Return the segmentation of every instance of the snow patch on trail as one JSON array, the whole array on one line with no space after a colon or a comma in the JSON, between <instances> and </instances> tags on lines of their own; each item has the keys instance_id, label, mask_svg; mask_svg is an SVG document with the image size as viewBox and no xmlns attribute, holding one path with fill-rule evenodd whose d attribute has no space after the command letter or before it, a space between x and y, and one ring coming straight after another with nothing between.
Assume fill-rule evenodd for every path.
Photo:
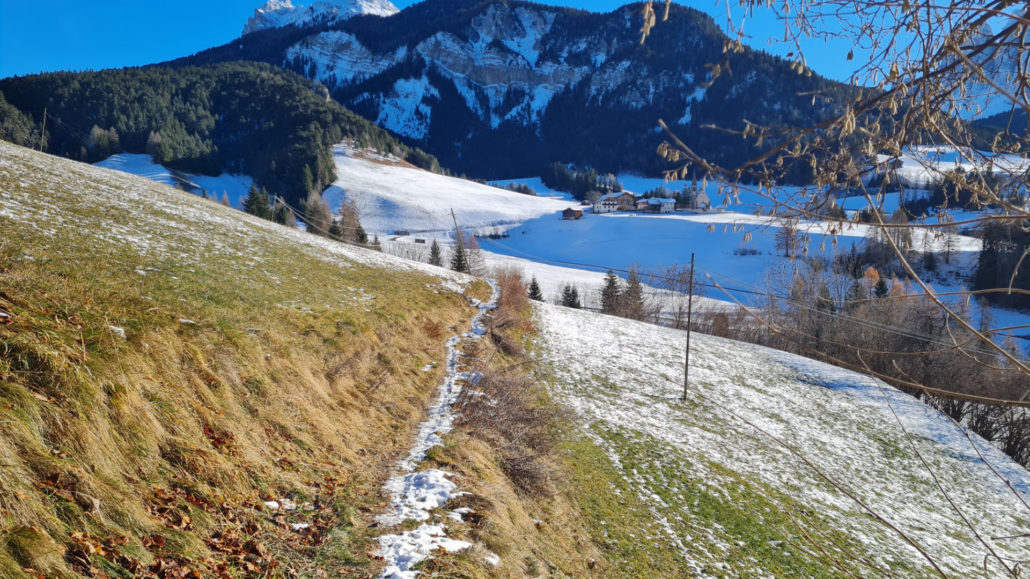
<instances>
[{"instance_id":1,"label":"snow patch on trail","mask_svg":"<svg viewBox=\"0 0 1030 579\"><path fill-rule=\"evenodd\" d=\"M432 516L430 511L444 506L449 500L463 495L456 484L450 480L451 474L440 470L415 471L430 449L442 444L442 436L451 431L455 416L452 407L461 393L463 384L477 382L480 377L477 372L460 372L461 352L457 349L462 341L479 339L486 332L483 318L496 307L500 291L492 282L493 295L487 303L473 302L480 312L474 317L470 332L451 338L447 344L447 376L441 386L438 398L428 409L428 417L420 426L409 455L396 465L400 473L388 480L384 487L391 495L391 506L389 512L376 518L381 526L396 526L407 520L428 521ZM434 551L458 552L470 548L472 543L448 539L445 525L423 524L413 531L379 537L382 555L388 564L380 579L414 579L418 574L413 567L431 556Z\"/></svg>"}]
</instances>

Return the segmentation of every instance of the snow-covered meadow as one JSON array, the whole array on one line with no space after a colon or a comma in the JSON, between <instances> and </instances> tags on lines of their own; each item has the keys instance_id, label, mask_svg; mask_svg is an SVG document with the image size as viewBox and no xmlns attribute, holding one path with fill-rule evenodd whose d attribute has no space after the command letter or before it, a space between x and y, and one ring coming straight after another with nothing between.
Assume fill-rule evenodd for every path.
<instances>
[{"instance_id":1,"label":"snow-covered meadow","mask_svg":"<svg viewBox=\"0 0 1030 579\"><path fill-rule=\"evenodd\" d=\"M227 195L232 207L239 208L243 199L253 184L253 180L249 176L225 174L215 177L191 174L169 169L155 163L149 155L122 153L95 164L99 167L142 177L160 184L166 185L199 195L205 190L211 198L221 201L223 195Z\"/></svg>"},{"instance_id":2,"label":"snow-covered meadow","mask_svg":"<svg viewBox=\"0 0 1030 579\"><path fill-rule=\"evenodd\" d=\"M505 230L532 219L555 214L570 206L569 201L529 196L461 179L452 178L385 162L374 162L360 156L346 144L335 147L335 158L338 181L323 194L334 210L338 210L343 200L353 201L360 211L363 227L371 234L387 235L401 229L431 237L447 237L454 229L453 211L463 230L489 233L495 229Z\"/></svg>"},{"instance_id":3,"label":"snow-covered meadow","mask_svg":"<svg viewBox=\"0 0 1030 579\"><path fill-rule=\"evenodd\" d=\"M1030 558L1030 541L993 539L1023 534L1030 523L1030 473L974 435L967 435L945 417L919 401L864 376L777 351L707 336L695 336L691 361L691 394L682 402L684 332L556 307L543 305L535 311L540 333L538 355L553 395L576 412L585 434L605 449L612 464L635 494L619 496L650 511L654 525L642 539L671 546L696 576L761 577L798 576L784 570L813 556L812 542L865 577L877 574L865 565L853 563L844 548L899 577L933 577L928 562L897 533L871 518L870 511L899 528L951 576L975 577L986 562L992 577L1005 574L948 501L952 500L996 553L1012 561ZM812 466L862 502L867 510L823 479ZM758 559L783 562L779 573L754 563ZM796 456L774 441L772 435L796 452ZM832 534L839 547L823 538Z\"/></svg>"}]
</instances>

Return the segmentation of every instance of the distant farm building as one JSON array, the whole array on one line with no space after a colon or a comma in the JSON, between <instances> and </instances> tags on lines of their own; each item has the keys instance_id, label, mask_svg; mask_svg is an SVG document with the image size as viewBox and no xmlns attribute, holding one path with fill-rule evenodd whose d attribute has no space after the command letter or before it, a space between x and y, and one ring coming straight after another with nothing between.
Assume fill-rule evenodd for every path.
<instances>
[{"instance_id":1,"label":"distant farm building","mask_svg":"<svg viewBox=\"0 0 1030 579\"><path fill-rule=\"evenodd\" d=\"M562 212L562 220L580 220L583 216L583 211L579 209L572 208L570 207Z\"/></svg>"},{"instance_id":2,"label":"distant farm building","mask_svg":"<svg viewBox=\"0 0 1030 579\"><path fill-rule=\"evenodd\" d=\"M642 210L649 213L664 214L674 213L676 203L675 199L669 198L653 198L646 200L646 206Z\"/></svg>"},{"instance_id":3,"label":"distant farm building","mask_svg":"<svg viewBox=\"0 0 1030 579\"><path fill-rule=\"evenodd\" d=\"M602 196L593 206L593 211L595 214L608 213L613 213L617 211L626 211L634 209L637 203L636 198L633 193L625 192L619 193L612 193Z\"/></svg>"}]
</instances>

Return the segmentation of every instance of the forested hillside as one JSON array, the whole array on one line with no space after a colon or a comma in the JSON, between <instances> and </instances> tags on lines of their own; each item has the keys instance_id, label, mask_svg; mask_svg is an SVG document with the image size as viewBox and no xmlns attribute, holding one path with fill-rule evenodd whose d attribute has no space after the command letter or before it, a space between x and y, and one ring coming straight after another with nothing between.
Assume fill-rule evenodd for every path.
<instances>
[{"instance_id":1,"label":"forested hillside","mask_svg":"<svg viewBox=\"0 0 1030 579\"><path fill-rule=\"evenodd\" d=\"M717 162L734 165L754 155L752 142L705 126L742 130L745 119L761 125L808 124L836 111L850 90L817 75L799 74L788 61L751 48L728 54L722 51L727 39L710 15L674 4L668 21L656 28L646 44L640 44L641 4L630 4L607 14L508 0L424 0L391 17L361 16L331 25L266 30L170 64L180 66L247 59L275 63L326 85L340 103L439 157L446 167L478 177L500 178L537 173L554 162L572 163L604 172L635 171L656 175L668 166L653 151L666 137L657 125L661 118L696 151ZM717 63L722 75L712 75Z\"/></svg>"},{"instance_id":2,"label":"forested hillside","mask_svg":"<svg viewBox=\"0 0 1030 579\"><path fill-rule=\"evenodd\" d=\"M428 169L439 169L435 160L396 141L390 134L329 99L326 89L297 75L263 64L237 62L201 67L154 67L79 73L59 73L0 79L0 91L21 114L0 101L0 137L18 144L38 146L38 129L45 109L48 115L49 153L93 163L119 152L150 153L156 162L187 172L216 176L224 171L251 175L260 187L296 202L312 191L320 191L336 180L331 148L346 136L364 145L405 157Z\"/></svg>"}]
</instances>

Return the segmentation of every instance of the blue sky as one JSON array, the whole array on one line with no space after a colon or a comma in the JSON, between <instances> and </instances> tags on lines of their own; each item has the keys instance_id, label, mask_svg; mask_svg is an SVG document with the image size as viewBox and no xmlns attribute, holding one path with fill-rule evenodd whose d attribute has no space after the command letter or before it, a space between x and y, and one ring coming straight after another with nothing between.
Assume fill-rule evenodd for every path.
<instances>
[{"instance_id":1,"label":"blue sky","mask_svg":"<svg viewBox=\"0 0 1030 579\"><path fill-rule=\"evenodd\" d=\"M99 69L150 64L168 60L222 44L238 37L247 19L265 0L108 0L101 2L85 2L81 0L0 0L0 77L49 71ZM850 47L842 43L824 46L820 43L805 48L812 68L822 74L844 80L854 67L844 59ZM758 14L744 28L753 38L749 44L782 54L788 51L783 47L767 47L767 38L782 35L782 28L767 15ZM542 0L547 4L571 6L597 11L609 11L625 4L630 0ZM704 0L700 2L680 2L711 13L724 26L724 2ZM393 0L400 9L412 4L414 0ZM295 4L307 4L309 0L295 0Z\"/></svg>"}]
</instances>

